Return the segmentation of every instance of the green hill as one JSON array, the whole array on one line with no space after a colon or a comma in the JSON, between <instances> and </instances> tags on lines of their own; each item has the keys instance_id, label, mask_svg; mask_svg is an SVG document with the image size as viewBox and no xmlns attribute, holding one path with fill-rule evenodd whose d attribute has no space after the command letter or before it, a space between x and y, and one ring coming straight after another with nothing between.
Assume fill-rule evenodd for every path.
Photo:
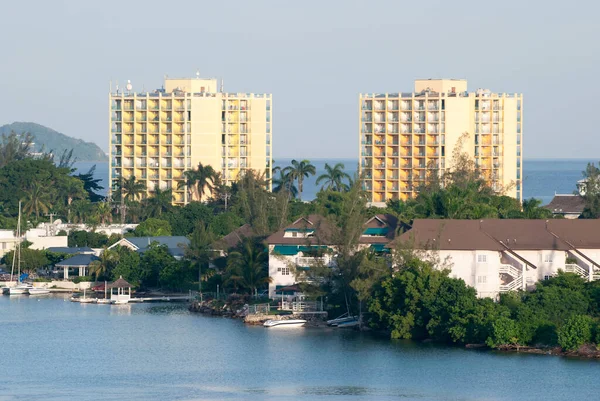
<instances>
[{"instance_id":1,"label":"green hill","mask_svg":"<svg viewBox=\"0 0 600 401\"><path fill-rule=\"evenodd\" d=\"M39 151L43 148L47 152L52 150L55 155L60 156L64 150L68 150L73 149L73 156L79 161L106 161L108 158L104 151L94 143L88 142L65 135L52 129L39 124L28 122L16 122L0 126L0 134L8 134L13 131L19 134L26 132L31 133L35 139L34 151Z\"/></svg>"}]
</instances>

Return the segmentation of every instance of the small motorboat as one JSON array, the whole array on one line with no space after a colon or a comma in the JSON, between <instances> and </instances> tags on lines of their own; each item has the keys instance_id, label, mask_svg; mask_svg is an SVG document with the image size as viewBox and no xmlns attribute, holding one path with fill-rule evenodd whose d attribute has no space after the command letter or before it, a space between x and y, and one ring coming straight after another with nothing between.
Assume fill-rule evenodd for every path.
<instances>
[{"instance_id":1,"label":"small motorboat","mask_svg":"<svg viewBox=\"0 0 600 401\"><path fill-rule=\"evenodd\" d=\"M303 327L306 322L306 320L300 319L292 319L290 320L268 320L264 322L263 326L266 327Z\"/></svg>"},{"instance_id":2,"label":"small motorboat","mask_svg":"<svg viewBox=\"0 0 600 401\"><path fill-rule=\"evenodd\" d=\"M38 295L49 294L50 292L50 290L46 288L40 287L31 287L33 288L29 288L28 291L29 295Z\"/></svg>"},{"instance_id":3,"label":"small motorboat","mask_svg":"<svg viewBox=\"0 0 600 401\"><path fill-rule=\"evenodd\" d=\"M110 304L111 302L111 300L109 299L104 298L104 299L101 298L97 300L97 303L100 304Z\"/></svg>"},{"instance_id":4,"label":"small motorboat","mask_svg":"<svg viewBox=\"0 0 600 401\"><path fill-rule=\"evenodd\" d=\"M117 299L115 300L111 300L111 304L116 305L124 305L129 303L129 300L127 299Z\"/></svg>"},{"instance_id":5,"label":"small motorboat","mask_svg":"<svg viewBox=\"0 0 600 401\"><path fill-rule=\"evenodd\" d=\"M352 319L354 320L350 320L340 323L338 323L336 327L339 328L352 328L358 326L360 324L358 319Z\"/></svg>"},{"instance_id":6,"label":"small motorboat","mask_svg":"<svg viewBox=\"0 0 600 401\"><path fill-rule=\"evenodd\" d=\"M327 325L330 326L336 327L340 324L348 322L355 321L359 318L355 316L344 316L343 314L343 317L339 317L335 319L329 320L327 321Z\"/></svg>"}]
</instances>

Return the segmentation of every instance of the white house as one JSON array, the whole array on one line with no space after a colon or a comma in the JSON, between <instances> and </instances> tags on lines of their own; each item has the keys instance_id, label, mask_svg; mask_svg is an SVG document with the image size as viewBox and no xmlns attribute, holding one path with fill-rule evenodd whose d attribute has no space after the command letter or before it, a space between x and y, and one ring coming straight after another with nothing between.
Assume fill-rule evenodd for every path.
<instances>
[{"instance_id":1,"label":"white house","mask_svg":"<svg viewBox=\"0 0 600 401\"><path fill-rule=\"evenodd\" d=\"M269 284L269 298L279 295L278 290L285 287L289 287L306 279L295 273L310 269L312 266L321 265L330 267L334 266L335 251L337 247L332 244L331 235L332 231L330 225L324 217L317 215L311 215L297 219L290 225L268 237L267 242L269 249L269 275L273 281ZM363 234L359 240L359 250L369 246L376 252L389 252L384 246L395 238L397 219L390 215L376 215L365 223Z\"/></svg>"},{"instance_id":2,"label":"white house","mask_svg":"<svg viewBox=\"0 0 600 401\"><path fill-rule=\"evenodd\" d=\"M576 273L591 281L600 278L600 220L569 220L565 219L547 220L505 219L461 220L416 219L411 229L395 239L409 247L439 259L439 265L450 269L452 277L459 278L476 289L479 297L496 297L499 293L532 287L537 282L557 274L559 270Z\"/></svg>"}]
</instances>

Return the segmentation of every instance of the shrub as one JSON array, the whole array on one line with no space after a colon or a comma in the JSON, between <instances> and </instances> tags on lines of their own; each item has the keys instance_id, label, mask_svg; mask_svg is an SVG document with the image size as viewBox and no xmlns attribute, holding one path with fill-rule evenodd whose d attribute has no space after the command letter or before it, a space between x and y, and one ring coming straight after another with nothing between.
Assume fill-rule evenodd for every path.
<instances>
[{"instance_id":1,"label":"shrub","mask_svg":"<svg viewBox=\"0 0 600 401\"><path fill-rule=\"evenodd\" d=\"M518 343L518 328L515 321L505 316L502 316L491 323L490 334L486 341L486 345L492 348L496 348L501 345L514 344Z\"/></svg>"},{"instance_id":2,"label":"shrub","mask_svg":"<svg viewBox=\"0 0 600 401\"><path fill-rule=\"evenodd\" d=\"M38 277L33 280L35 282L51 282L52 280L52 279L44 277Z\"/></svg>"},{"instance_id":3,"label":"shrub","mask_svg":"<svg viewBox=\"0 0 600 401\"><path fill-rule=\"evenodd\" d=\"M73 282L77 284L77 283L84 282L89 282L94 281L92 277L90 276L78 276L73 279Z\"/></svg>"},{"instance_id":4,"label":"shrub","mask_svg":"<svg viewBox=\"0 0 600 401\"><path fill-rule=\"evenodd\" d=\"M589 316L581 315L574 315L568 319L563 326L558 329L558 343L564 350L576 350L584 344L591 341L592 331L592 320Z\"/></svg>"}]
</instances>

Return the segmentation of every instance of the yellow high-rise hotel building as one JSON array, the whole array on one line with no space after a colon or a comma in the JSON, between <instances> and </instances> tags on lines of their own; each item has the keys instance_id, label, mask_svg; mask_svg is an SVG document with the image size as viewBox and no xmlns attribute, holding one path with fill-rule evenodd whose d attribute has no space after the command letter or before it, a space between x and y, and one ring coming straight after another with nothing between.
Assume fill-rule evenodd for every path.
<instances>
[{"instance_id":1,"label":"yellow high-rise hotel building","mask_svg":"<svg viewBox=\"0 0 600 401\"><path fill-rule=\"evenodd\" d=\"M462 137L462 151L472 157L482 173L497 190L504 190L506 195L522 200L522 147L523 99L522 94L491 93L488 89L468 93L466 80L446 79L415 80L415 88L413 93L361 94L359 98L359 154L361 170L364 174L364 188L369 193L371 204L380 205L390 199L405 200L414 196L430 174L437 174L450 167L453 152Z\"/></svg>"},{"instance_id":2,"label":"yellow high-rise hotel building","mask_svg":"<svg viewBox=\"0 0 600 401\"><path fill-rule=\"evenodd\" d=\"M272 98L271 94L226 93L218 89L217 79L176 79L166 78L164 88L152 92L136 93L128 82L125 92L111 92L109 98L109 131L110 170L109 177L111 188L115 188L119 179L133 177L147 185L147 193L142 197L148 197L156 188L173 190L174 204L188 204L194 193L181 185L184 171L195 169L199 163L212 166L228 185L235 180L241 171L252 169L265 174L266 179L271 179L272 161Z\"/></svg>"}]
</instances>

